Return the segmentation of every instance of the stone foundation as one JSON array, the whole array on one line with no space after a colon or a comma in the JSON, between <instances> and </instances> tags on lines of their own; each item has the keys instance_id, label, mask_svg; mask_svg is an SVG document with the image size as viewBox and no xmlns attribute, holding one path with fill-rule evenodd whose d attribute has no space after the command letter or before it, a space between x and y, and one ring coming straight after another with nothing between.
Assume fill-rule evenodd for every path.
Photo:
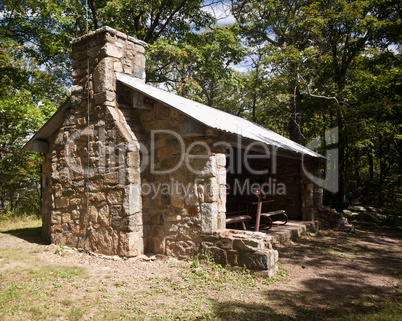
<instances>
[{"instance_id":1,"label":"stone foundation","mask_svg":"<svg viewBox=\"0 0 402 321\"><path fill-rule=\"evenodd\" d=\"M354 229L353 225L348 223L347 217L346 219L343 214L338 212L334 209L332 209L328 207L321 207L315 212L315 216L318 221L319 221L323 228L336 229L338 229L352 232Z\"/></svg>"},{"instance_id":2,"label":"stone foundation","mask_svg":"<svg viewBox=\"0 0 402 321\"><path fill-rule=\"evenodd\" d=\"M205 255L209 254L213 257L215 262L224 266L227 265L246 267L251 270L263 270L267 271L269 278L277 272L278 252L272 248L270 241L270 237L263 233L246 231L228 230L224 231L201 236L203 240L200 244L200 253Z\"/></svg>"}]
</instances>

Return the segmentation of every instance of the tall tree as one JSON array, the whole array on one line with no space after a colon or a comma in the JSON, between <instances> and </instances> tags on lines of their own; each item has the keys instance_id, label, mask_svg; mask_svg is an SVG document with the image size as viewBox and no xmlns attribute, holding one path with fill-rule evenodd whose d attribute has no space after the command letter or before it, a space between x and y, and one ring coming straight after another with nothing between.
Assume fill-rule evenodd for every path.
<instances>
[{"instance_id":1,"label":"tall tree","mask_svg":"<svg viewBox=\"0 0 402 321\"><path fill-rule=\"evenodd\" d=\"M185 34L193 30L199 30L215 22L215 18L205 10L201 10L205 7L214 5L215 0L204 3L204 0L113 0L111 1L93 1L93 5L98 11L99 21L106 25L109 25L129 34L134 35L139 39L151 44L156 42L160 38L170 39L170 41L175 41L182 38Z\"/></svg>"},{"instance_id":2,"label":"tall tree","mask_svg":"<svg viewBox=\"0 0 402 321\"><path fill-rule=\"evenodd\" d=\"M251 46L257 43L265 43L271 53L270 62L281 66L281 71L286 77L286 84L288 97L289 119L289 135L292 140L300 143L302 130L300 117L302 96L300 86L301 87L299 74L303 63L303 52L310 46L310 42L313 35L310 29L311 25L309 22L304 10L309 5L309 1L298 0L294 1L256 1L242 0L238 1L234 0L232 3L232 9L237 21L241 27Z\"/></svg>"},{"instance_id":3,"label":"tall tree","mask_svg":"<svg viewBox=\"0 0 402 321\"><path fill-rule=\"evenodd\" d=\"M22 148L26 142L51 114L54 110L54 102L58 102L62 89L52 84L52 77L45 72L40 70L39 66L34 59L20 55L20 45L10 39L2 38L0 44L0 82L1 86L0 99L0 210L15 212L35 212L39 207L39 200L40 156L23 151Z\"/></svg>"},{"instance_id":4,"label":"tall tree","mask_svg":"<svg viewBox=\"0 0 402 321\"><path fill-rule=\"evenodd\" d=\"M357 58L364 54L370 46L378 46L384 48L400 40L400 34L396 31L400 26L400 7L397 1L389 0L379 1L348 1L344 0L328 1L261 1L235 0L232 2L234 15L252 44L257 39L264 41L271 54L267 58L269 62L268 72L273 76L286 79L286 89L289 99L290 118L289 135L294 140L299 140L295 128L301 128L300 115L323 113L329 126L337 126L339 130L339 166L340 178L338 184L339 191L333 204L338 210L342 210L345 191L345 155L347 140L348 110L353 106L354 96L350 89L353 85L350 80L353 64ZM312 113L304 107L314 108ZM328 112L323 111L324 106L328 108Z\"/></svg>"},{"instance_id":5,"label":"tall tree","mask_svg":"<svg viewBox=\"0 0 402 321\"><path fill-rule=\"evenodd\" d=\"M353 93L349 90L352 84L349 75L353 71L351 67L358 57L368 50L371 45L385 48L398 40L394 30L401 26L400 18L401 10L398 3L392 0L388 1L344 1L325 1L319 2L313 6L310 14L319 18L322 22L319 26L319 31L317 39L317 46L321 53L321 57L319 67L325 83L321 88L320 92L329 97L334 97L338 106L336 121L339 131L339 173L338 192L333 204L336 209L341 211L343 207L345 191L346 172L345 168L347 139L347 129L348 123L347 114L353 100ZM318 80L315 85L323 84L323 80Z\"/></svg>"},{"instance_id":6,"label":"tall tree","mask_svg":"<svg viewBox=\"0 0 402 321\"><path fill-rule=\"evenodd\" d=\"M221 88L226 83L232 82L235 75L232 65L241 61L244 54L244 49L241 45L240 40L231 27L212 26L201 33L189 33L180 41L176 43L172 43L166 40L160 40L149 48L148 55L151 59L149 65L147 78L154 82L165 82L165 85L184 96L203 102L210 106L216 106L217 102L221 99Z\"/></svg>"}]
</instances>

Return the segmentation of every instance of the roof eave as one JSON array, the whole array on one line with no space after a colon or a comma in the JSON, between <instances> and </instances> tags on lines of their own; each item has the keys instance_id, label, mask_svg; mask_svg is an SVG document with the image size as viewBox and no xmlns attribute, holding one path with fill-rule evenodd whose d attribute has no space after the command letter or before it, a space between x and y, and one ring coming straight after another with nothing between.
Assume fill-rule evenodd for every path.
<instances>
[{"instance_id":1,"label":"roof eave","mask_svg":"<svg viewBox=\"0 0 402 321\"><path fill-rule=\"evenodd\" d=\"M52 116L35 134L24 146L23 149L27 151L35 151L34 146L34 142L38 140L43 140L47 141L54 132L59 129L62 124L64 120L64 111L71 106L69 97L58 109Z\"/></svg>"}]
</instances>

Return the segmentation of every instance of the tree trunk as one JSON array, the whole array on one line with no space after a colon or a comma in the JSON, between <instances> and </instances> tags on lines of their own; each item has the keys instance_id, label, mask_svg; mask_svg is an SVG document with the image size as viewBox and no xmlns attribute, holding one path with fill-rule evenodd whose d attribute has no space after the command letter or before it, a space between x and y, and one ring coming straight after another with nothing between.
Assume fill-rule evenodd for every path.
<instances>
[{"instance_id":1,"label":"tree trunk","mask_svg":"<svg viewBox=\"0 0 402 321\"><path fill-rule=\"evenodd\" d=\"M369 171L369 176L371 181L373 180L374 176L374 170L373 157L371 152L369 149L368 154Z\"/></svg>"},{"instance_id":2,"label":"tree trunk","mask_svg":"<svg viewBox=\"0 0 402 321\"><path fill-rule=\"evenodd\" d=\"M356 184L356 188L357 190L360 186L360 174L359 170L360 166L360 157L357 157L355 160L355 170Z\"/></svg>"},{"instance_id":3,"label":"tree trunk","mask_svg":"<svg viewBox=\"0 0 402 321\"><path fill-rule=\"evenodd\" d=\"M295 142L300 143L301 139L301 125L300 123L301 119L300 115L301 107L301 103L302 97L299 90L298 86L292 88L291 92L290 111L289 131L290 139Z\"/></svg>"},{"instance_id":4,"label":"tree trunk","mask_svg":"<svg viewBox=\"0 0 402 321\"><path fill-rule=\"evenodd\" d=\"M336 209L338 212L343 213L343 208L345 191L344 189L345 173L344 168L345 170L345 125L342 113L343 112L339 111L338 116L338 162L338 191L335 196L334 202L332 207Z\"/></svg>"},{"instance_id":5,"label":"tree trunk","mask_svg":"<svg viewBox=\"0 0 402 321\"><path fill-rule=\"evenodd\" d=\"M257 95L253 94L252 107L252 118L253 122L256 122L256 96Z\"/></svg>"}]
</instances>

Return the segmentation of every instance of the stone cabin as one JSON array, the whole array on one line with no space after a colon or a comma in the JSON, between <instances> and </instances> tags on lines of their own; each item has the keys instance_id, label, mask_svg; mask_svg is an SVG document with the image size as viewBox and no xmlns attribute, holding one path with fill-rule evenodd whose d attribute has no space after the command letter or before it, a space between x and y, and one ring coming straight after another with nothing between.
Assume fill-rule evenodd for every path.
<instances>
[{"instance_id":1,"label":"stone cabin","mask_svg":"<svg viewBox=\"0 0 402 321\"><path fill-rule=\"evenodd\" d=\"M314 220L314 210L321 206L322 189L314 185L304 173L303 168L318 177L322 156L271 131L240 118L145 84L145 43L108 27L104 27L73 41L73 84L70 97L32 138L23 149L42 152L42 206L43 236L56 244L63 242L69 246L109 255L132 257L150 252L164 254L181 258L192 257L198 253L208 251L221 263L268 270L271 275L275 272L277 255L265 233L227 229L225 224L226 213L245 209L256 198L251 189L261 187L272 201L270 209L285 209L290 220Z\"/></svg>"}]
</instances>

